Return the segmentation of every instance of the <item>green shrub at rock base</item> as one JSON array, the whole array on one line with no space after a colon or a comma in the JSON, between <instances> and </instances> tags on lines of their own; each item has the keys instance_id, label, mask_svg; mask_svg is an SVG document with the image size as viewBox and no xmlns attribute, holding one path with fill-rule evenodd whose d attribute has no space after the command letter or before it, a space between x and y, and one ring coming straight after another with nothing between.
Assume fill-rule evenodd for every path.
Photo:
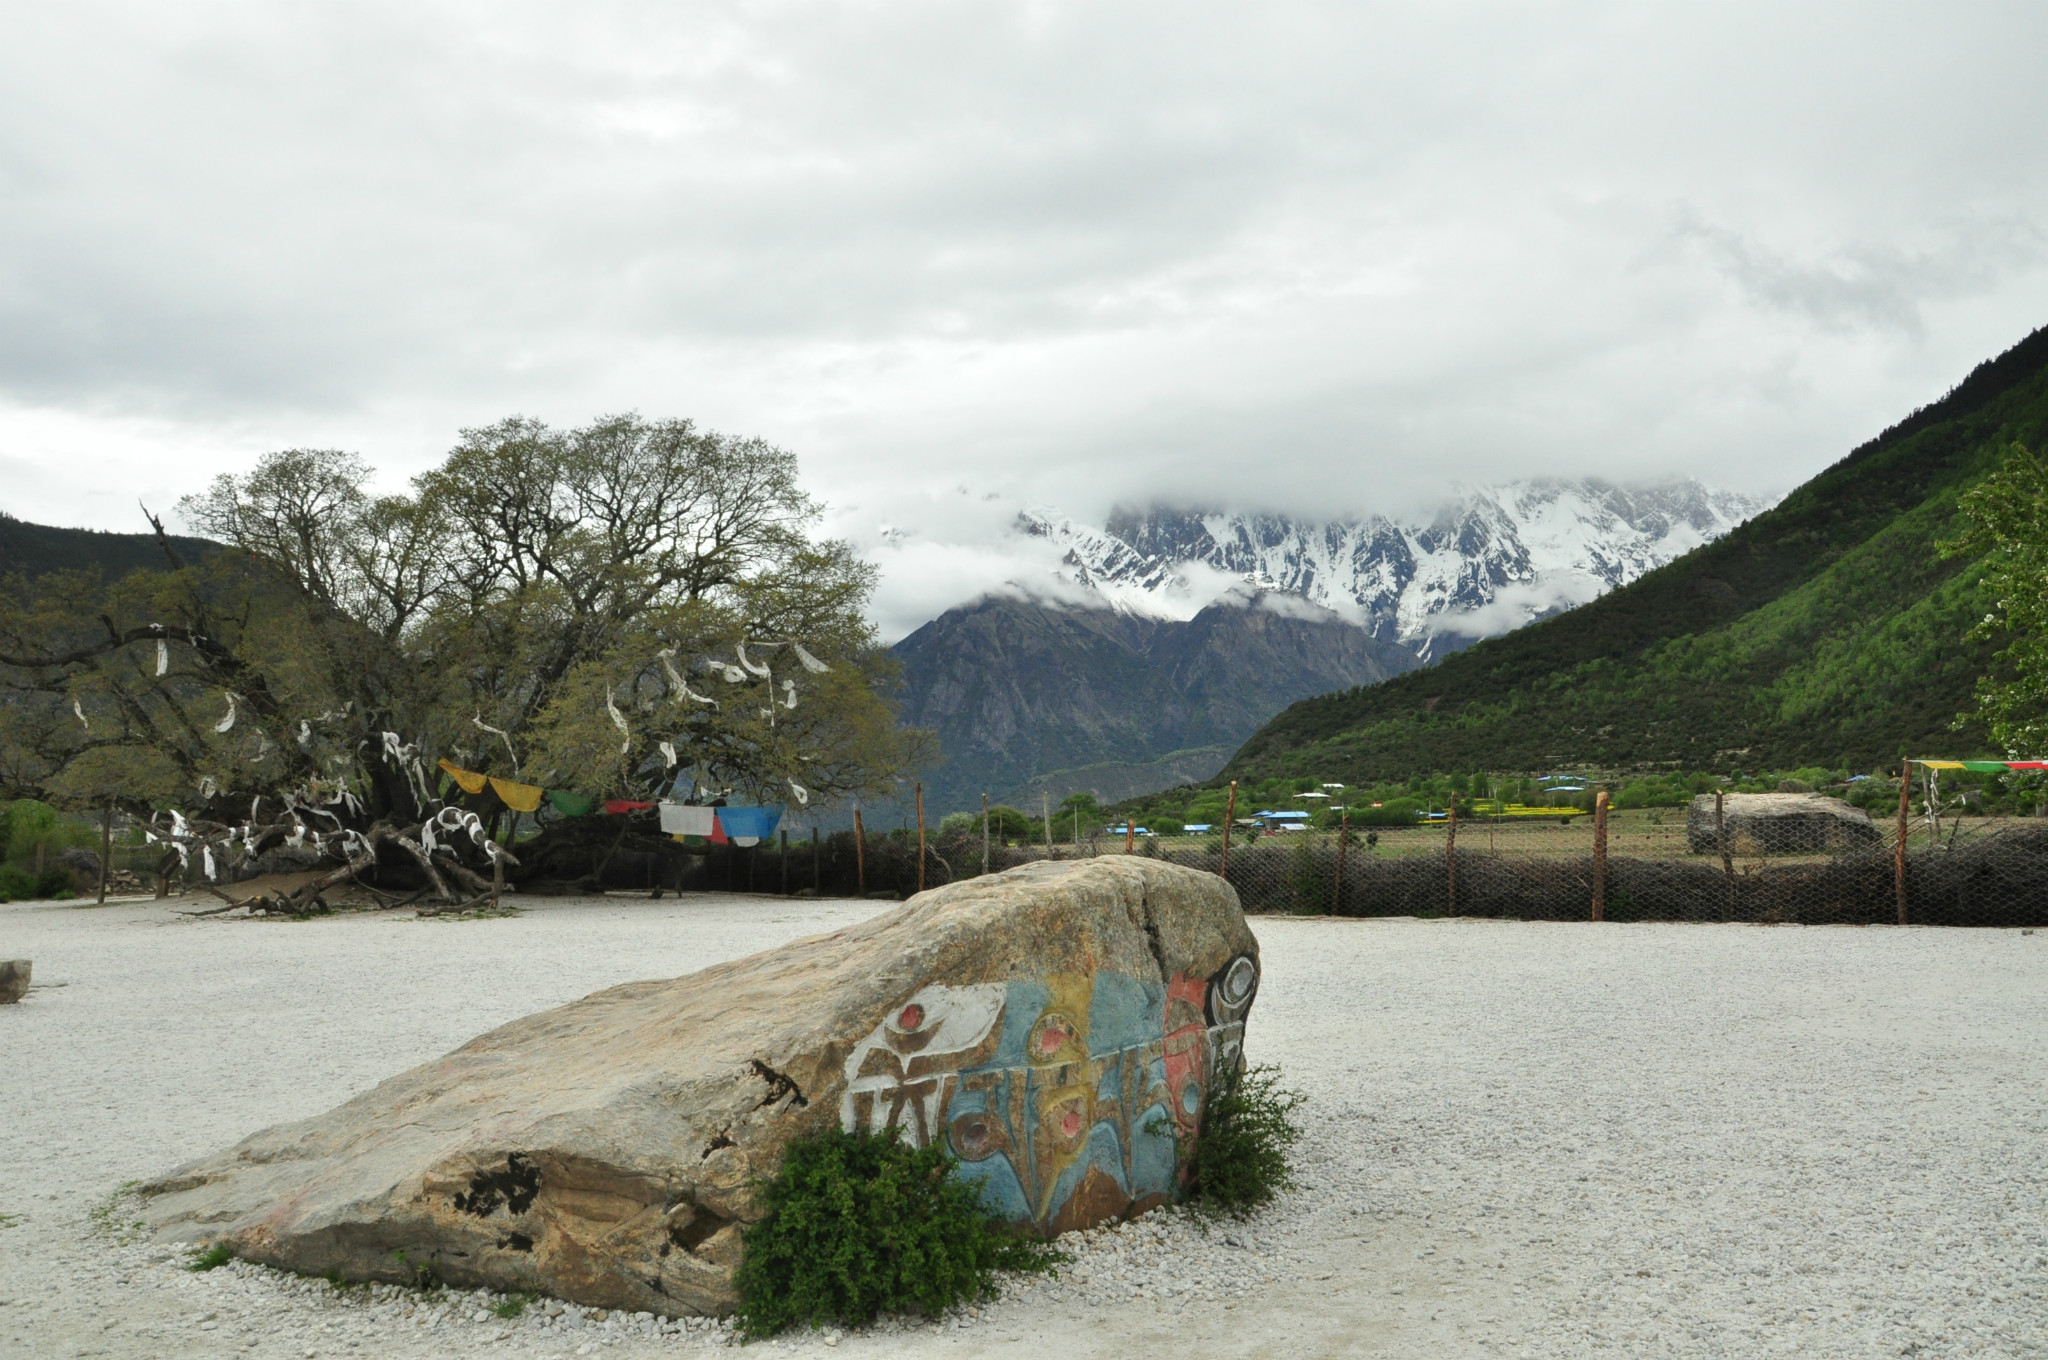
<instances>
[{"instance_id":1,"label":"green shrub at rock base","mask_svg":"<svg viewBox=\"0 0 2048 1360\"><path fill-rule=\"evenodd\" d=\"M734 1278L740 1327L748 1338L772 1335L796 1323L862 1325L887 1312L941 1313L956 1303L990 1297L997 1270L1050 1272L1064 1257L1044 1242L1024 1237L992 1217L983 1204L979 1188L953 1175L958 1163L941 1148L914 1149L891 1133L872 1135L834 1131L789 1144L781 1172L760 1191L768 1215L744 1231L744 1258Z\"/></svg>"},{"instance_id":2,"label":"green shrub at rock base","mask_svg":"<svg viewBox=\"0 0 2048 1360\"><path fill-rule=\"evenodd\" d=\"M1189 1151L1189 1195L1204 1211L1243 1216L1293 1185L1290 1154L1301 1133L1291 1116L1304 1097L1279 1087L1279 1069L1263 1065L1241 1070L1234 1078L1218 1082L1212 1089L1200 1128Z\"/></svg>"},{"instance_id":3,"label":"green shrub at rock base","mask_svg":"<svg viewBox=\"0 0 2048 1360\"><path fill-rule=\"evenodd\" d=\"M206 1272L219 1268L233 1259L233 1252L227 1245L216 1243L206 1248L194 1256L186 1267L193 1272Z\"/></svg>"}]
</instances>

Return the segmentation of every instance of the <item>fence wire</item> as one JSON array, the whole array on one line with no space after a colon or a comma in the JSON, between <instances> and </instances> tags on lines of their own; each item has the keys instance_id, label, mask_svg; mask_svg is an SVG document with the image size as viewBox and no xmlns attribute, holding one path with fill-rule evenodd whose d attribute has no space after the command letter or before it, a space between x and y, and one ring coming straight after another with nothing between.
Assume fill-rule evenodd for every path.
<instances>
[{"instance_id":1,"label":"fence wire","mask_svg":"<svg viewBox=\"0 0 2048 1360\"><path fill-rule=\"evenodd\" d=\"M1225 876L1247 911L1354 916L1488 917L1501 919L1859 924L1899 923L1931 926L2048 926L2048 818L1917 819L1909 825L1901 857L1896 826L1873 822L1869 835L1819 852L1773 851L1737 836L1701 847L1680 810L1611 813L1602 839L1588 814L1543 821L1466 819L1455 830L1438 824L1232 837L1226 866L1221 838L1139 838L1130 852L1119 835L1053 845L989 842L985 860L979 832L926 835L921 862L915 832L868 833L859 845L851 832L714 851L659 887L899 898L927 888L1037 860L1134 853Z\"/></svg>"}]
</instances>

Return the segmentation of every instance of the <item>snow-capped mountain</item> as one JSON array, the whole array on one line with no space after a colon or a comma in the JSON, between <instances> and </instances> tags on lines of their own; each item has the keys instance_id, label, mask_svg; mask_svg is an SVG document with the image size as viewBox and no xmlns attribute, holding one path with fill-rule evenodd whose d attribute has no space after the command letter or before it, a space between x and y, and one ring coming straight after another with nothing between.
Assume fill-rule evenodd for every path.
<instances>
[{"instance_id":1,"label":"snow-capped mountain","mask_svg":"<svg viewBox=\"0 0 2048 1360\"><path fill-rule=\"evenodd\" d=\"M1299 595L1354 619L1375 637L1398 642L1427 661L1464 644L1592 599L1719 536L1769 505L1768 501L1687 481L1648 486L1542 479L1465 492L1426 522L1402 522L1379 514L1314 522L1276 515L1164 509L1116 512L1098 529L1047 508L1031 508L1019 516L1018 528L1064 548L1064 574L1117 608L1161 617L1186 618L1237 581Z\"/></svg>"}]
</instances>

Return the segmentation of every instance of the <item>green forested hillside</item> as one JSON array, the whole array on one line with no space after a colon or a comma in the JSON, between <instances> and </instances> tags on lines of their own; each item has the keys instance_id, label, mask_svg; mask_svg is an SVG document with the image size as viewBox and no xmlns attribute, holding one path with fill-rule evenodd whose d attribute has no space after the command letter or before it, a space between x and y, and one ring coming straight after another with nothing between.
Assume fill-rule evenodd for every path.
<instances>
[{"instance_id":1,"label":"green forested hillside","mask_svg":"<svg viewBox=\"0 0 2048 1360\"><path fill-rule=\"evenodd\" d=\"M1974 563L1940 558L1936 542L1954 534L1957 495L1993 471L2009 442L2041 447L2048 422L2048 328L1977 369L1944 399L1913 414L1727 536L1581 608L1456 653L1434 668L1292 705L1246 742L1222 777L1301 775L1358 782L1440 771L1540 771L1556 767L1730 769L1826 765L1867 768L1901 754L1988 752L1983 730L1950 728L1990 662L1993 645L1963 640L1987 608Z\"/></svg>"},{"instance_id":2,"label":"green forested hillside","mask_svg":"<svg viewBox=\"0 0 2048 1360\"><path fill-rule=\"evenodd\" d=\"M43 525L22 521L0 509L0 578L17 573L33 579L53 572L97 570L110 581L138 570L164 570L167 561L154 533L119 533ZM218 545L203 539L173 536L170 543L186 562L198 561L217 550Z\"/></svg>"}]
</instances>

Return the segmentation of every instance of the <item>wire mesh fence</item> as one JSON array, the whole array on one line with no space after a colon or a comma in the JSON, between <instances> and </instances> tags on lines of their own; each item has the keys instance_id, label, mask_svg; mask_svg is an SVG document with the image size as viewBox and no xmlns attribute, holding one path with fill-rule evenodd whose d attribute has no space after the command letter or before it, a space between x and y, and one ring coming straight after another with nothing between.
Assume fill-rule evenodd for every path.
<instances>
[{"instance_id":1,"label":"wire mesh fence","mask_svg":"<svg viewBox=\"0 0 2048 1360\"><path fill-rule=\"evenodd\" d=\"M1506 919L2006 926L2048 926L2048 818L1915 818L1901 843L1896 823L1871 823L1866 832L1811 846L1773 844L1746 833L1703 836L1682 808L1507 820L1471 818L1425 825L1234 836L1226 854L1222 838L1137 838L1128 849L1122 835L1044 846L983 840L977 833L926 834L921 857L916 832L802 838L707 857L683 887L893 897L1033 861L1134 853L1225 876L1248 911L1355 916L1489 917Z\"/></svg>"}]
</instances>

